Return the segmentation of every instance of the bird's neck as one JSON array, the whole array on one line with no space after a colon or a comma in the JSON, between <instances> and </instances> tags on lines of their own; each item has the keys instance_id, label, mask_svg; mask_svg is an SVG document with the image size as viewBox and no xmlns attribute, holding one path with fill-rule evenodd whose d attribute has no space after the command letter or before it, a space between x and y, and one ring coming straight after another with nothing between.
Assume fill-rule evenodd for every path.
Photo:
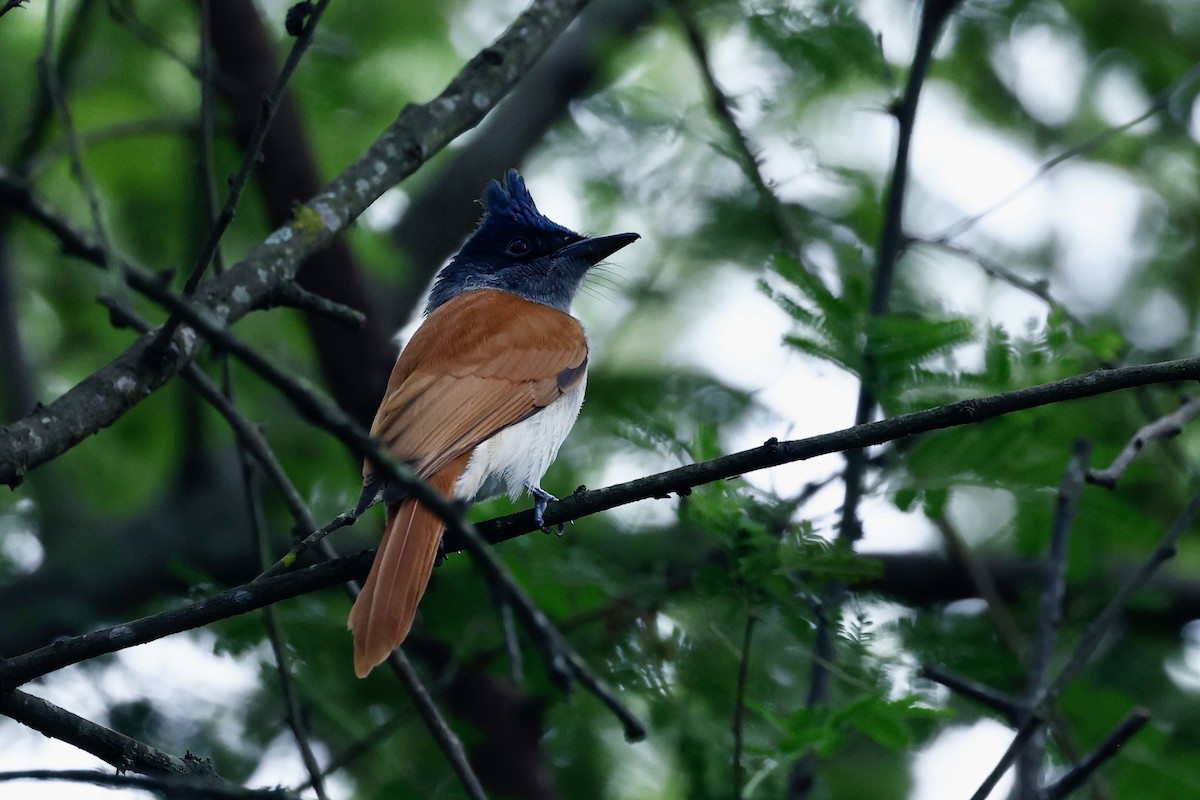
<instances>
[{"instance_id":1,"label":"bird's neck","mask_svg":"<svg viewBox=\"0 0 1200 800\"><path fill-rule=\"evenodd\" d=\"M471 291L486 290L502 291L545 306L570 314L574 293L565 287L558 288L552 287L548 292L545 287L532 287L503 285L493 280L488 280L488 276L473 276L448 282L440 276L430 293L425 310L426 316L448 301L460 295Z\"/></svg>"}]
</instances>

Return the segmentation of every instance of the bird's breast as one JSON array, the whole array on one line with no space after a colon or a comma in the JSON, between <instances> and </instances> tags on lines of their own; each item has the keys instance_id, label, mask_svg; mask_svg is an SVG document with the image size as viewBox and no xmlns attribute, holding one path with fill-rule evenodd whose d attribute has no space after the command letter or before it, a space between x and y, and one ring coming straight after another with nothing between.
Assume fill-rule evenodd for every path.
<instances>
[{"instance_id":1,"label":"bird's breast","mask_svg":"<svg viewBox=\"0 0 1200 800\"><path fill-rule=\"evenodd\" d=\"M504 429L475 448L466 469L455 486L454 496L471 504L507 493L515 501L527 485L537 486L555 457L577 419L583 400L586 381L586 374L577 386L528 418Z\"/></svg>"}]
</instances>

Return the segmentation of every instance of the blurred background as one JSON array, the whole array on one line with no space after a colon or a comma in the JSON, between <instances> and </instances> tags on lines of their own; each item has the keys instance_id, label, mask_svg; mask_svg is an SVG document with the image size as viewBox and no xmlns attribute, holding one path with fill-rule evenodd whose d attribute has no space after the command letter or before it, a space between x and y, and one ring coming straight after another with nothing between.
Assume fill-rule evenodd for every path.
<instances>
[{"instance_id":1,"label":"blurred background","mask_svg":"<svg viewBox=\"0 0 1200 800\"><path fill-rule=\"evenodd\" d=\"M1200 339L1200 102L1200 5L1172 1L968 0L953 11L936 46L917 114L903 227L906 238L887 315L867 312L897 134L893 115L915 51L921 6L900 0L595 1L489 118L380 199L304 273L307 287L368 312L358 332L284 308L249 315L236 334L367 421L431 276L473 228L483 185L517 165L545 215L583 233L639 232L643 238L595 272L574 307L593 343L584 413L542 486L561 497L780 439L802 438L852 425L867 335L876 342L875 391L883 417L1044 382L1092 369L1194 356ZM1011 740L1011 721L918 676L926 664L1020 695L1058 486L1076 438L1093 441L1092 466L1105 467L1140 427L1177 409L1196 389L1169 385L1047 407L871 450L859 510L864 534L853 549L835 544L845 491L842 456L818 458L579 520L561 537L523 536L496 549L528 592L650 727L645 742L625 743L618 722L588 693L558 691L523 633L520 660L511 659L488 585L466 556L451 557L436 573L409 650L494 797L715 798L733 794L735 707L743 711L740 780L743 797L968 798ZM261 571L232 437L224 421L179 380L0 496L0 655L162 610L248 580ZM200 112L201 3L57 2L52 56L112 249L153 271L187 272L207 233ZM406 103L428 101L523 9L521 2L337 0L322 19L221 252L231 265L364 151ZM284 715L278 672L259 612L57 671L27 690L166 751L210 756L221 776L253 786L299 786L308 779ZM1153 716L1082 795L1174 799L1200 793L1200 548L1189 538L1063 697L1044 769L1051 778L1094 747L1136 705ZM276 613L329 797L462 796L462 790L391 674L353 678L344 594L327 590L278 604ZM103 271L61 254L53 237L0 200L0 412L7 423L52 400L122 352L134 335L112 326L96 295L120 291ZM1085 486L1072 536L1058 664L1195 491L1199 438L1192 429L1149 447L1113 490ZM42 88L47 4L35 1L0 17L0 163L85 230L95 224L72 166L63 118ZM212 2L214 174L220 198L289 44L283 2ZM360 467L340 442L307 424L278 393L234 362L234 398L267 437L321 523L357 499ZM0 719L0 770L102 767L96 758ZM817 607L833 581L851 588L834 621L836 660L827 697L810 705ZM136 790L21 782L0 789L5 798L142 796ZM293 526L277 494L257 480L272 559L290 546ZM332 538L343 554L376 545L381 513ZM768 196L752 182L738 137L755 153ZM472 511L478 520L515 510L500 500ZM129 294L145 317L160 323L162 311Z\"/></svg>"}]
</instances>

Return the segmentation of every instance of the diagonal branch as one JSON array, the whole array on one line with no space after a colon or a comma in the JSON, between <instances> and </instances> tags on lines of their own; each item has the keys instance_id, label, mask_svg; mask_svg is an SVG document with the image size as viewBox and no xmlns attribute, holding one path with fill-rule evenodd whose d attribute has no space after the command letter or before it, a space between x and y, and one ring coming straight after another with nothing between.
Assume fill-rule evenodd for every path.
<instances>
[{"instance_id":1,"label":"diagonal branch","mask_svg":"<svg viewBox=\"0 0 1200 800\"><path fill-rule=\"evenodd\" d=\"M1118 482L1146 445L1154 441L1168 439L1180 434L1187 423L1200 415L1200 395L1186 401L1177 410L1138 429L1130 440L1109 466L1104 469L1090 469L1087 474L1087 481L1114 490Z\"/></svg>"},{"instance_id":2,"label":"diagonal branch","mask_svg":"<svg viewBox=\"0 0 1200 800\"><path fill-rule=\"evenodd\" d=\"M200 779L220 780L209 761L187 754L182 758L152 747L125 735L78 716L48 701L18 690L0 692L0 713L49 737L59 739L91 754L120 770L130 770L150 775L182 776ZM233 789L233 784L222 782Z\"/></svg>"},{"instance_id":3,"label":"diagonal branch","mask_svg":"<svg viewBox=\"0 0 1200 800\"><path fill-rule=\"evenodd\" d=\"M673 4L684 29L688 44L698 67L715 114L733 145L736 160L758 195L760 202L792 256L801 264L802 240L788 217L785 206L771 188L762 172L760 160L754 151L747 136L740 126L733 112L733 103L720 87L712 68L708 47L688 0L673 0Z\"/></svg>"}]
</instances>

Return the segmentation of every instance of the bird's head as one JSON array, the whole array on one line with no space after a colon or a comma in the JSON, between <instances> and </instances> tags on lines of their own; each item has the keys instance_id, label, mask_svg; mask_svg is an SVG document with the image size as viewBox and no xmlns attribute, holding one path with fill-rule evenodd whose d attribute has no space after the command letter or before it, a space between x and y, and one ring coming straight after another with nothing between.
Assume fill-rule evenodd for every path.
<instances>
[{"instance_id":1,"label":"bird's head","mask_svg":"<svg viewBox=\"0 0 1200 800\"><path fill-rule=\"evenodd\" d=\"M484 214L477 228L436 278L426 309L426 314L462 292L478 289L496 289L510 292L539 303L567 311L588 269L639 237L635 232L599 237L586 237L557 224L540 213L517 170L510 168L502 182L492 181L485 190L482 200Z\"/></svg>"}]
</instances>

